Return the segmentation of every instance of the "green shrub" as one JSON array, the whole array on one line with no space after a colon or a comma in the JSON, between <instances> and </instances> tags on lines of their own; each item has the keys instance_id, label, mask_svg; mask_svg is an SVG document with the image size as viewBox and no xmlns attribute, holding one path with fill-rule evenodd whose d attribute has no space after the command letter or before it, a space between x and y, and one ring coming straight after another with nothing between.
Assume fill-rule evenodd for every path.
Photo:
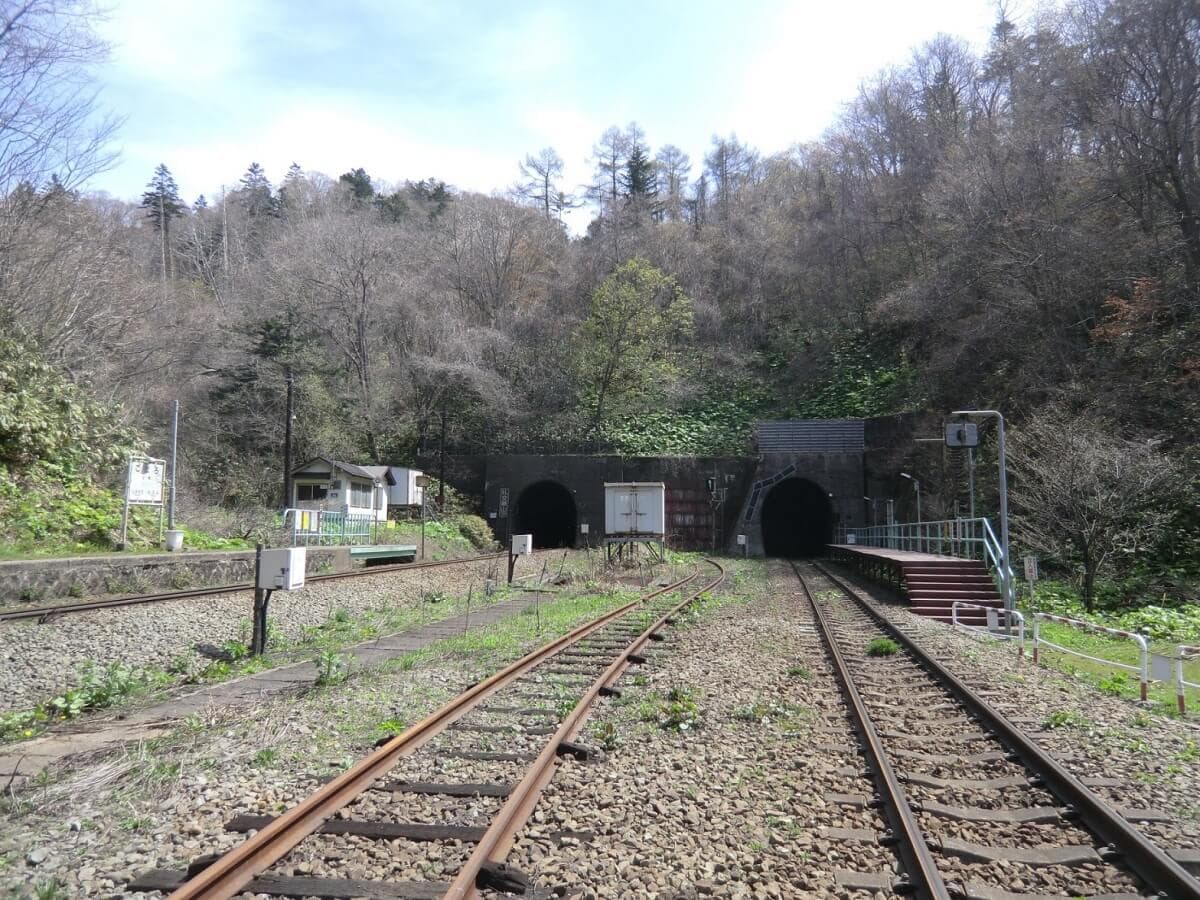
<instances>
[{"instance_id":1,"label":"green shrub","mask_svg":"<svg viewBox=\"0 0 1200 900\"><path fill-rule=\"evenodd\" d=\"M894 655L899 652L900 647L894 640L885 637L881 637L872 640L866 645L865 652L867 656L876 657L881 657Z\"/></svg>"},{"instance_id":2,"label":"green shrub","mask_svg":"<svg viewBox=\"0 0 1200 900\"><path fill-rule=\"evenodd\" d=\"M457 517L456 521L459 531L476 550L491 550L495 545L495 540L491 529L486 520L478 516L472 515L462 515Z\"/></svg>"}]
</instances>

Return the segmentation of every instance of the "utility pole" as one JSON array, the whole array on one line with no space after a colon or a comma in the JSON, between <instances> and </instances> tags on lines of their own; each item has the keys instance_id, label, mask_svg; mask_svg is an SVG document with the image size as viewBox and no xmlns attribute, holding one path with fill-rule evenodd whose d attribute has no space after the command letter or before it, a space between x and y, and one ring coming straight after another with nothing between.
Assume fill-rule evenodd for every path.
<instances>
[{"instance_id":1,"label":"utility pole","mask_svg":"<svg viewBox=\"0 0 1200 900\"><path fill-rule=\"evenodd\" d=\"M967 447L967 454L968 483L969 493L969 517L973 520L976 516L974 471L975 467L974 454L974 447Z\"/></svg>"},{"instance_id":2,"label":"utility pole","mask_svg":"<svg viewBox=\"0 0 1200 900\"><path fill-rule=\"evenodd\" d=\"M1002 579L1005 585L1005 605L1007 609L1013 609L1015 588L1011 565L1009 533L1006 462L1005 427L1003 415L997 410L958 410L950 415L996 418L998 426L998 453L1000 520L1001 533Z\"/></svg>"},{"instance_id":3,"label":"utility pole","mask_svg":"<svg viewBox=\"0 0 1200 900\"><path fill-rule=\"evenodd\" d=\"M167 530L174 530L175 516L177 469L177 449L179 410L179 401L175 399L172 403L172 413L170 433L169 482L167 517Z\"/></svg>"},{"instance_id":4,"label":"utility pole","mask_svg":"<svg viewBox=\"0 0 1200 900\"><path fill-rule=\"evenodd\" d=\"M284 489L283 508L287 509L292 501L293 441L294 397L294 378L292 369L289 363L286 369L286 382L287 388L284 454Z\"/></svg>"}]
</instances>

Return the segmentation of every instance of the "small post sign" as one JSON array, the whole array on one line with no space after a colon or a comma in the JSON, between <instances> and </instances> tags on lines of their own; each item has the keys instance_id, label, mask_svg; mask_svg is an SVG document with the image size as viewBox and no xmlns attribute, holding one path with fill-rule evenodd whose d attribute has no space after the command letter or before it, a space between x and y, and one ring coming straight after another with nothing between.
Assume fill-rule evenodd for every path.
<instances>
[{"instance_id":1,"label":"small post sign","mask_svg":"<svg viewBox=\"0 0 1200 900\"><path fill-rule=\"evenodd\" d=\"M120 549L124 550L127 544L129 515L131 506L136 505L158 506L160 511L159 538L161 542L162 518L164 506L163 496L165 465L165 460L138 455L134 455L129 458L128 462L120 541Z\"/></svg>"},{"instance_id":2,"label":"small post sign","mask_svg":"<svg viewBox=\"0 0 1200 900\"><path fill-rule=\"evenodd\" d=\"M975 422L948 422L945 426L945 446L955 448L973 448L979 445L978 427Z\"/></svg>"},{"instance_id":3,"label":"small post sign","mask_svg":"<svg viewBox=\"0 0 1200 900\"><path fill-rule=\"evenodd\" d=\"M1029 586L1031 608L1036 608L1034 604L1034 594L1036 581L1038 580L1038 559L1034 556L1024 556L1023 559L1025 577Z\"/></svg>"}]
</instances>

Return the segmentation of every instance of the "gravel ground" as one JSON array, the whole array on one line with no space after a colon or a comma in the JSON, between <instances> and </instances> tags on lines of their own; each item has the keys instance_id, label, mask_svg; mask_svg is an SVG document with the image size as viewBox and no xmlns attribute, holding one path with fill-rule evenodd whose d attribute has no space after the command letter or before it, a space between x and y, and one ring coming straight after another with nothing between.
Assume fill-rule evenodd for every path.
<instances>
[{"instance_id":1,"label":"gravel ground","mask_svg":"<svg viewBox=\"0 0 1200 900\"><path fill-rule=\"evenodd\" d=\"M895 862L890 851L870 843L848 843L825 834L823 828L884 829L884 823L873 810L836 803L831 794L869 796L872 783L858 773L861 765L836 685L789 572L775 564L769 590L763 581L741 587L750 603L722 607L691 628L676 632L653 655L649 667L623 679L621 699L604 702L585 730L585 739L615 741L603 765L564 763L509 859L540 885L568 897L869 897L877 895L840 888L834 878L838 870L891 873ZM699 723L684 730L665 729L644 718L673 687L695 698ZM567 829L592 832L586 840L555 840L552 836Z\"/></svg>"},{"instance_id":2,"label":"gravel ground","mask_svg":"<svg viewBox=\"0 0 1200 900\"><path fill-rule=\"evenodd\" d=\"M1091 788L1106 801L1123 808L1155 810L1169 815L1170 821L1140 823L1139 828L1163 846L1173 848L1200 848L1200 798L1195 787L1200 780L1200 722L1194 716L1184 719L1149 710L1132 701L1103 694L1088 683L1050 668L1033 666L1029 659L1019 660L1013 648L912 615L904 607L883 602L878 607L892 620L904 626L932 655L971 686L983 692L988 702L1016 723L1078 777L1115 778L1117 785ZM846 576L864 594L885 602L891 595L871 583ZM1047 722L1057 714L1060 719L1066 714L1068 724L1053 728Z\"/></svg>"},{"instance_id":3,"label":"gravel ground","mask_svg":"<svg viewBox=\"0 0 1200 900\"><path fill-rule=\"evenodd\" d=\"M571 897L691 897L700 896L846 898L887 896L842 888L834 878L837 871L887 873L895 866L890 852L872 843L852 843L830 834L826 828L884 829L875 811L831 797L871 795L831 674L787 569L772 563L770 589L761 562L738 563L735 592L748 602L714 607L649 652L651 662L624 677L622 698L602 701L580 740L609 746L606 758L588 765L565 761L509 858L541 886ZM8 804L0 831L0 896L32 896L35 886L58 884L64 897L120 896L123 882L151 868L176 868L204 853L227 849L242 839L221 830L233 813L276 814L312 791L320 779L368 751L388 719L412 723L483 673L479 660L457 658L426 661L407 671L386 670L287 700L272 700L235 719L212 715L123 754L81 761ZM921 638L961 676L981 684L1021 684L1022 695L1013 699L1013 716L1029 721L1065 707L1082 711L1095 727L1039 732L1078 771L1128 778L1121 804L1174 810L1173 836L1195 838L1195 762L1178 759L1196 736L1196 726L1151 715L1141 726L1137 708L1028 665L1018 669L1010 652L920 621ZM275 871L318 874L326 857L337 858L362 877L400 870L413 879L447 878L466 848L326 836L283 862ZM472 804L380 792L361 800L360 809L390 810L398 820L480 825L498 802L484 798ZM523 766L419 755L398 765L395 777L439 781L514 780ZM673 688L695 699L695 719L686 730L667 730L645 717L664 709L653 701ZM1142 736L1155 752L1116 748L1115 732ZM505 717L481 713L469 720L478 724L503 723ZM527 705L553 707L532 689ZM926 797L955 802L946 793L924 788ZM531 716L524 725L554 720Z\"/></svg>"},{"instance_id":4,"label":"gravel ground","mask_svg":"<svg viewBox=\"0 0 1200 900\"><path fill-rule=\"evenodd\" d=\"M99 663L118 661L130 666L164 668L175 661L207 662L193 648L201 642L219 647L230 639L247 641L252 601L250 592L243 592L75 613L39 625L33 620L0 624L0 712L28 708L77 682L79 669L89 661ZM503 577L503 559L313 583L291 594L275 593L270 603L271 626L288 639L299 638L304 627L325 623L339 608L354 613L419 603L424 594L434 592L464 596L472 584L478 592L486 574Z\"/></svg>"},{"instance_id":5,"label":"gravel ground","mask_svg":"<svg viewBox=\"0 0 1200 900\"><path fill-rule=\"evenodd\" d=\"M481 657L431 658L407 670L381 669L334 687L314 689L297 697L269 700L237 715L218 711L190 719L169 736L130 747L122 754L73 759L14 799L0 799L0 896L33 897L37 891L58 897L126 896L121 885L150 869L180 867L201 854L226 850L243 838L222 831L232 814L276 814L315 790L319 778L341 770L368 752L379 737L436 709L465 684L474 683L499 665ZM524 765L421 757L402 762L395 776L431 780L517 780ZM404 806L396 818L435 822L454 816L482 817L496 801L483 800L466 810L437 797L379 794L362 802ZM327 849L333 840L350 867L361 874L383 864L401 845L395 842L368 848L357 840L323 836L315 846ZM419 852L409 855L409 877L428 878L448 867L458 851L413 844ZM307 848L283 864L289 873L319 872L316 859L306 860ZM549 683L522 686L529 706L548 705L532 698L553 690ZM509 642L505 656L511 659L547 639L545 635L535 641ZM442 739L448 743L462 740L464 735L453 731ZM546 724L532 716L528 725Z\"/></svg>"}]
</instances>

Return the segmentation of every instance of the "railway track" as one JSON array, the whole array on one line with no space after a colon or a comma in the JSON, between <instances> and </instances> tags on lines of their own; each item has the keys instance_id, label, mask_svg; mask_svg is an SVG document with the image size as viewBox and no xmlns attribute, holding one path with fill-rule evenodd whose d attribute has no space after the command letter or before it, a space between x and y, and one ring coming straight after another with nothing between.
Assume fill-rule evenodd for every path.
<instances>
[{"instance_id":1,"label":"railway track","mask_svg":"<svg viewBox=\"0 0 1200 900\"><path fill-rule=\"evenodd\" d=\"M843 692L877 794L872 798L841 798L846 804L879 807L891 830L882 836L866 830L840 835L845 840L892 846L899 860L884 871L839 871L838 882L848 889L885 892L933 900L1012 900L1043 897L1163 898L1193 900L1200 898L1200 883L1133 825L1140 811L1117 809L1107 804L974 691L921 650L904 631L875 611L854 589L817 564L793 564ZM903 649L894 655L871 657L863 653L869 640L888 636Z\"/></svg>"},{"instance_id":2,"label":"railway track","mask_svg":"<svg viewBox=\"0 0 1200 900\"><path fill-rule=\"evenodd\" d=\"M93 610L178 600L253 590L253 583L234 584L177 591L146 594L92 601L0 611L0 623L35 619L44 622L61 615ZM306 576L306 582L310 583L387 574L417 569L432 568L504 558L506 553L493 553L458 559L375 566L343 573Z\"/></svg>"},{"instance_id":3,"label":"railway track","mask_svg":"<svg viewBox=\"0 0 1200 900\"><path fill-rule=\"evenodd\" d=\"M127 885L130 891L170 891L175 900L226 898L243 891L291 897L462 898L477 896L480 890L514 890L531 897L540 895L521 873L505 865L508 851L564 756L585 762L595 751L575 742L596 698L620 693L614 686L628 667L648 661L642 652L651 642L661 640L674 615L724 579L723 567L710 561L717 573L704 584L696 573L610 612L541 647L458 696L425 719L377 747L374 752L278 817L239 816L227 823L227 830L256 832L222 856L197 860L186 871L154 870ZM444 846L440 853L455 876L448 882L417 880L410 876L428 856L419 846L435 842ZM347 873L365 854L390 872L386 878L363 879ZM270 871L283 859L286 871ZM415 821L396 821L405 814Z\"/></svg>"}]
</instances>

